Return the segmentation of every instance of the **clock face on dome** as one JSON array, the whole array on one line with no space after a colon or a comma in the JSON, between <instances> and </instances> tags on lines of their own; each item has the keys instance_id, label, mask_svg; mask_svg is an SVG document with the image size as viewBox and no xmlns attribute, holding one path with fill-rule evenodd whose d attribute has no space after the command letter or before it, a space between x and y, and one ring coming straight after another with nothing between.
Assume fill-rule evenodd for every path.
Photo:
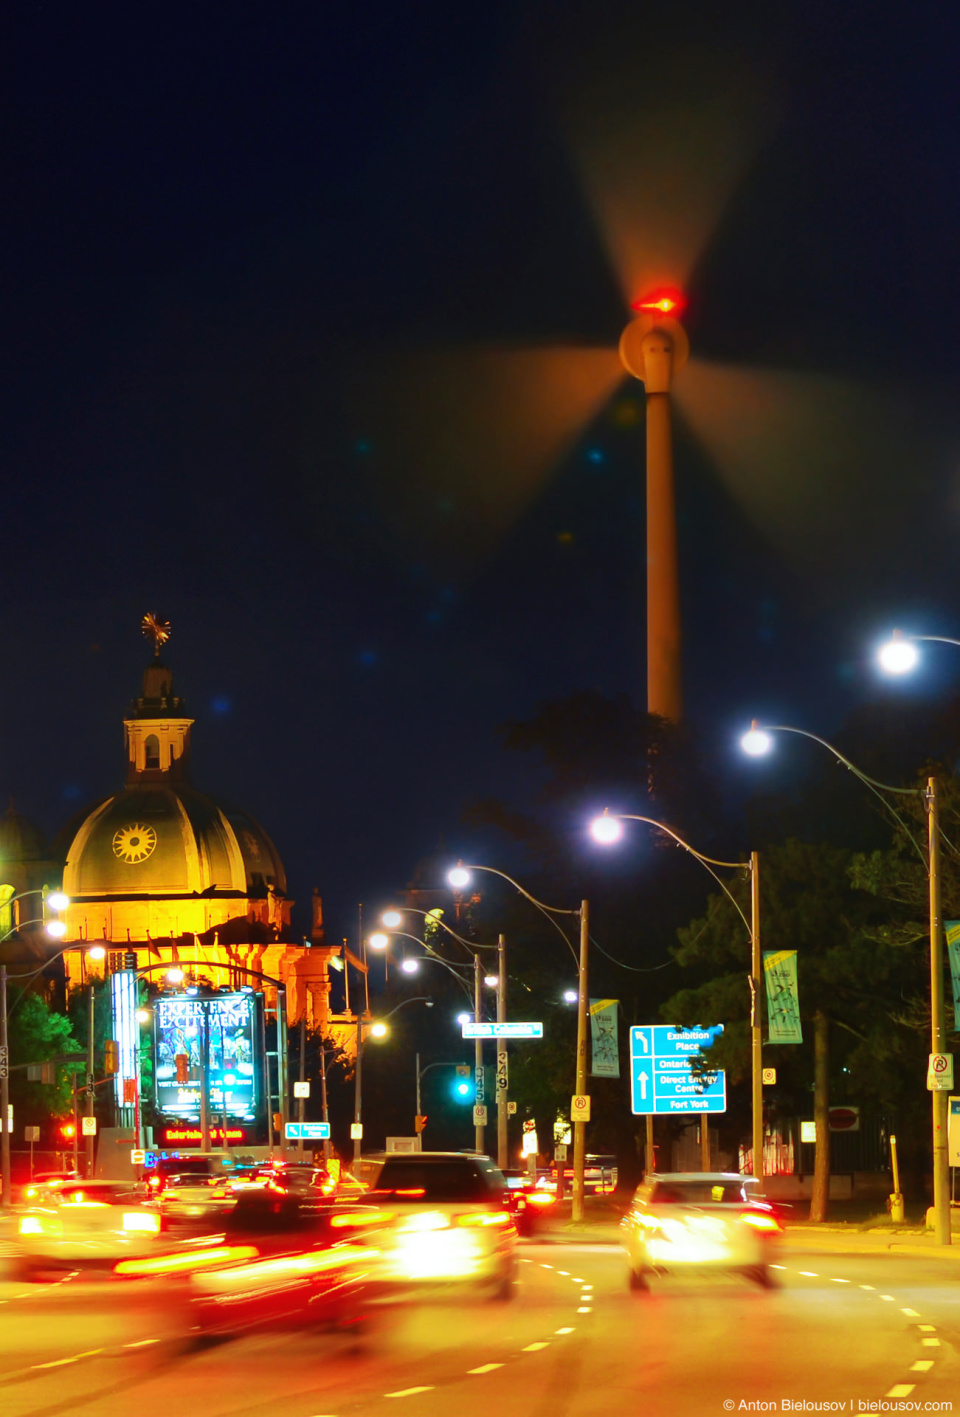
<instances>
[{"instance_id":1,"label":"clock face on dome","mask_svg":"<svg viewBox=\"0 0 960 1417\"><path fill-rule=\"evenodd\" d=\"M157 833L152 827L139 823L121 827L115 834L112 841L112 848L115 855L127 864L135 864L143 861L151 855L157 845Z\"/></svg>"}]
</instances>

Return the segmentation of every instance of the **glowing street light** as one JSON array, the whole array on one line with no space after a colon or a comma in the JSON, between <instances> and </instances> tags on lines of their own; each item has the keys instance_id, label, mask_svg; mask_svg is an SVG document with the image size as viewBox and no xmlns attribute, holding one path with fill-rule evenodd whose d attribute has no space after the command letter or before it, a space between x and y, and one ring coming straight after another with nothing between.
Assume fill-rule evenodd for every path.
<instances>
[{"instance_id":1,"label":"glowing street light","mask_svg":"<svg viewBox=\"0 0 960 1417\"><path fill-rule=\"evenodd\" d=\"M572 989L566 989L563 994L563 1000L568 1004L575 1004L578 1000L578 994L576 990Z\"/></svg>"},{"instance_id":2,"label":"glowing street light","mask_svg":"<svg viewBox=\"0 0 960 1417\"><path fill-rule=\"evenodd\" d=\"M755 757L765 756L772 751L773 743L772 737L770 732L762 728L754 721L748 731L741 736L740 745L743 752L750 756Z\"/></svg>"},{"instance_id":3,"label":"glowing street light","mask_svg":"<svg viewBox=\"0 0 960 1417\"><path fill-rule=\"evenodd\" d=\"M67 923L60 919L54 919L47 922L45 928L48 935L52 938L63 938L67 932Z\"/></svg>"},{"instance_id":4,"label":"glowing street light","mask_svg":"<svg viewBox=\"0 0 960 1417\"><path fill-rule=\"evenodd\" d=\"M386 1036L388 1032L387 1024L381 1021L372 1022L369 1029L370 1035L375 1038L382 1038Z\"/></svg>"},{"instance_id":5,"label":"glowing street light","mask_svg":"<svg viewBox=\"0 0 960 1417\"><path fill-rule=\"evenodd\" d=\"M407 957L402 960L401 964L401 968L403 972L409 975L417 973L420 967L420 961L413 957Z\"/></svg>"},{"instance_id":6,"label":"glowing street light","mask_svg":"<svg viewBox=\"0 0 960 1417\"><path fill-rule=\"evenodd\" d=\"M467 887L472 879L470 871L465 868L461 865L459 865L447 872L447 877L448 883L456 890L461 890Z\"/></svg>"},{"instance_id":7,"label":"glowing street light","mask_svg":"<svg viewBox=\"0 0 960 1417\"><path fill-rule=\"evenodd\" d=\"M104 947L99 945L94 945L89 948L86 953L88 959L95 961L102 961L106 956L106 951Z\"/></svg>"},{"instance_id":8,"label":"glowing street light","mask_svg":"<svg viewBox=\"0 0 960 1417\"><path fill-rule=\"evenodd\" d=\"M182 982L185 976L183 970L178 967L173 967L166 972L165 978L169 983L178 984Z\"/></svg>"},{"instance_id":9,"label":"glowing street light","mask_svg":"<svg viewBox=\"0 0 960 1417\"><path fill-rule=\"evenodd\" d=\"M919 662L919 652L915 643L912 639L905 637L898 631L894 631L890 639L879 647L876 657L880 668L887 674L893 676L905 675L913 671Z\"/></svg>"},{"instance_id":10,"label":"glowing street light","mask_svg":"<svg viewBox=\"0 0 960 1417\"><path fill-rule=\"evenodd\" d=\"M489 988L495 989L499 987L499 976L492 974L487 974L484 977L483 983Z\"/></svg>"},{"instance_id":11,"label":"glowing street light","mask_svg":"<svg viewBox=\"0 0 960 1417\"><path fill-rule=\"evenodd\" d=\"M384 932L375 932L369 936L368 943L371 948L378 951L385 950L389 944L389 938Z\"/></svg>"},{"instance_id":12,"label":"glowing street light","mask_svg":"<svg viewBox=\"0 0 960 1417\"><path fill-rule=\"evenodd\" d=\"M52 891L46 897L46 902L47 906L55 911L60 912L67 909L70 903L68 897L61 891Z\"/></svg>"},{"instance_id":13,"label":"glowing street light","mask_svg":"<svg viewBox=\"0 0 960 1417\"><path fill-rule=\"evenodd\" d=\"M472 1013L466 1011L462 1011L456 1015L456 1021L461 1027L465 1024L473 1021L473 1017Z\"/></svg>"},{"instance_id":14,"label":"glowing street light","mask_svg":"<svg viewBox=\"0 0 960 1417\"><path fill-rule=\"evenodd\" d=\"M623 831L622 823L618 817L610 815L606 810L603 815L593 820L590 828L591 834L599 844L613 844L621 838Z\"/></svg>"},{"instance_id":15,"label":"glowing street light","mask_svg":"<svg viewBox=\"0 0 960 1417\"><path fill-rule=\"evenodd\" d=\"M381 923L389 929L397 929L402 923L403 917L401 912L395 909L391 909L384 912L381 917Z\"/></svg>"}]
</instances>

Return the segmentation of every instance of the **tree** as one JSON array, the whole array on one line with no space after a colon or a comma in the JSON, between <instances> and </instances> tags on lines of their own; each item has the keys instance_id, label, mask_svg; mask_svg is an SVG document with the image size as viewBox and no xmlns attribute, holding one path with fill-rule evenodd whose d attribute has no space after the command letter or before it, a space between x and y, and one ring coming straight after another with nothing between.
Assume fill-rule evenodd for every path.
<instances>
[{"instance_id":1,"label":"tree","mask_svg":"<svg viewBox=\"0 0 960 1417\"><path fill-rule=\"evenodd\" d=\"M26 993L11 1001L8 1016L9 1047L12 1065L38 1063L61 1054L79 1051L79 1046L73 1036L69 1018L51 1008L39 994ZM41 1124L72 1109L72 1092L69 1074L62 1067L57 1070L57 1082L50 1084L28 1081L26 1067L17 1067L10 1075L10 1097L14 1107L17 1124Z\"/></svg>"},{"instance_id":2,"label":"tree","mask_svg":"<svg viewBox=\"0 0 960 1417\"><path fill-rule=\"evenodd\" d=\"M850 879L854 854L839 847L790 840L761 853L761 938L764 949L797 949L801 1018L813 1034L814 1054L812 1076L808 1049L777 1047L778 1089L773 1105L786 1113L802 1112L812 1082L817 1133L817 1157L810 1217L821 1220L826 1215L829 1181L829 1141L827 1115L831 1088L854 1077L860 1092L889 1108L891 1100L885 1089L891 1057L910 1052L911 1033L902 1016L903 993L916 987L916 955L881 937L886 910ZM733 1086L747 1080L750 1064L749 946L743 922L726 896L711 896L706 916L679 931L678 964L700 976L696 984L675 994L661 1009L662 1017L680 1025L724 1023L726 1030L710 1051L711 1064L726 1068ZM746 908L746 883L734 887ZM744 1115L743 1095L734 1105Z\"/></svg>"}]
</instances>

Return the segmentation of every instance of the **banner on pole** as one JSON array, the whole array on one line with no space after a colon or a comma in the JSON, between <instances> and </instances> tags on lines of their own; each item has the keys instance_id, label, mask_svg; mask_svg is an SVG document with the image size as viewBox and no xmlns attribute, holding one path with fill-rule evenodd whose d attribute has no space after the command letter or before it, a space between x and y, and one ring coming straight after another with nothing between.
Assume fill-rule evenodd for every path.
<instances>
[{"instance_id":1,"label":"banner on pole","mask_svg":"<svg viewBox=\"0 0 960 1417\"><path fill-rule=\"evenodd\" d=\"M945 921L952 987L954 1012L954 1030L960 1030L960 921Z\"/></svg>"},{"instance_id":2,"label":"banner on pole","mask_svg":"<svg viewBox=\"0 0 960 1417\"><path fill-rule=\"evenodd\" d=\"M589 1008L591 1031L592 1055L591 1076L619 1079L618 1020L618 1000L604 999L589 999Z\"/></svg>"},{"instance_id":3,"label":"banner on pole","mask_svg":"<svg viewBox=\"0 0 960 1417\"><path fill-rule=\"evenodd\" d=\"M764 986L766 991L769 1035L768 1042L772 1044L798 1044L803 1042L799 1005L797 966L797 951L793 950L763 951Z\"/></svg>"}]
</instances>

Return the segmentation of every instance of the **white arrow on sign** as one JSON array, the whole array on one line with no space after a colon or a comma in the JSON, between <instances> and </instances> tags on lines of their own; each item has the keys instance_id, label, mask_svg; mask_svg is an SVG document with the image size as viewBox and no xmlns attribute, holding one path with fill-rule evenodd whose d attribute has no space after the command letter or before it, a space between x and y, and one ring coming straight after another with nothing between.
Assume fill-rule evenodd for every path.
<instances>
[{"instance_id":1,"label":"white arrow on sign","mask_svg":"<svg viewBox=\"0 0 960 1417\"><path fill-rule=\"evenodd\" d=\"M638 1032L638 1037L643 1046L643 1050L645 1054L649 1052L649 1043L646 1033Z\"/></svg>"},{"instance_id":2,"label":"white arrow on sign","mask_svg":"<svg viewBox=\"0 0 960 1417\"><path fill-rule=\"evenodd\" d=\"M645 1070L638 1075L638 1079L640 1086L640 1092L641 1100L646 1100L648 1076Z\"/></svg>"}]
</instances>

